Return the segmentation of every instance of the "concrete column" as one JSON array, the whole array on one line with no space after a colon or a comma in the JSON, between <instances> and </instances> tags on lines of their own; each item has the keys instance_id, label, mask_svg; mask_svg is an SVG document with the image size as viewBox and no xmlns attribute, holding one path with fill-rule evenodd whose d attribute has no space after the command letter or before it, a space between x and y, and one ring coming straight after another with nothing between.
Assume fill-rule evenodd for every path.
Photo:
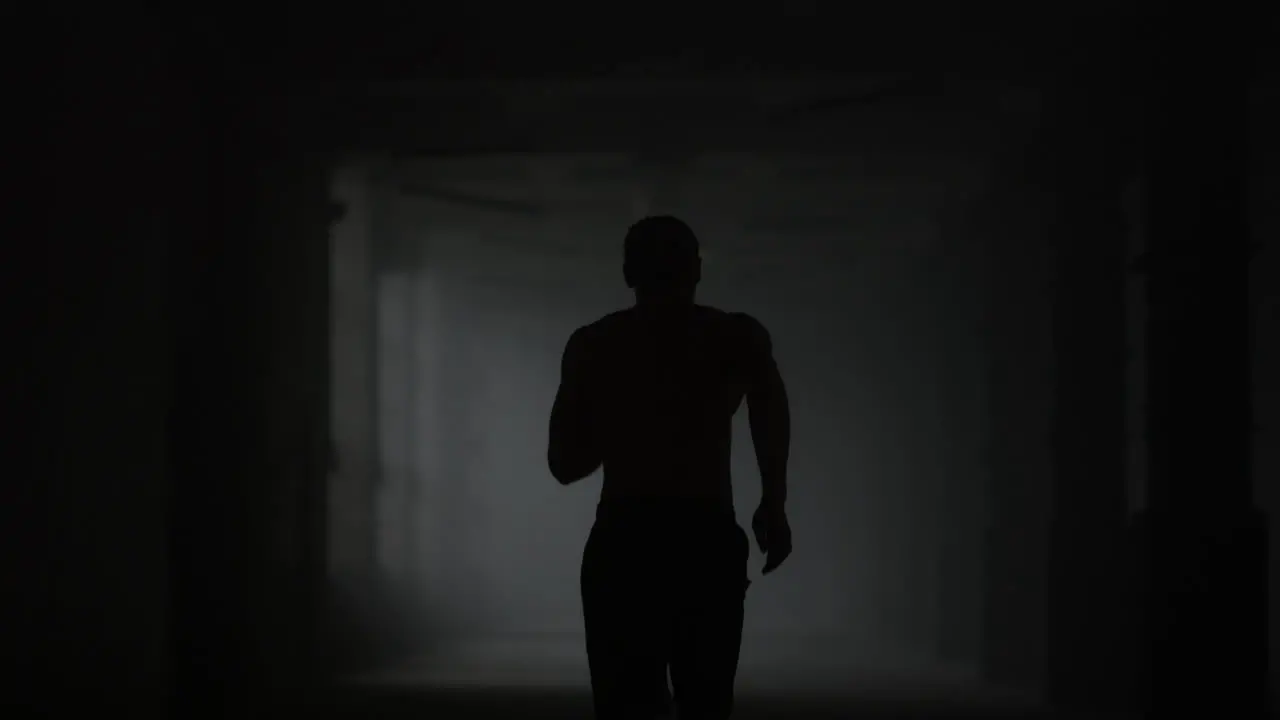
<instances>
[{"instance_id":1,"label":"concrete column","mask_svg":"<svg viewBox=\"0 0 1280 720\"><path fill-rule=\"evenodd\" d=\"M1109 710L1128 705L1132 684L1132 593L1128 512L1126 412L1126 268L1129 229L1124 206L1126 185L1135 165L1136 106L1132 90L1117 82L1115 68L1078 68L1055 90L1042 148L1033 176L1054 193L1046 234L1051 247L1051 332L1054 395L1050 433L1053 467L1046 596L1047 696L1058 707Z\"/></svg>"},{"instance_id":2,"label":"concrete column","mask_svg":"<svg viewBox=\"0 0 1280 720\"><path fill-rule=\"evenodd\" d=\"M4 629L4 713L8 716L64 717L78 715L88 706L104 714L163 715L171 658L168 577L170 346L173 294L168 260L190 238L204 234L203 185L208 162L202 78L182 40L120 7L108 18L124 23L112 34L76 33L75 26L107 19L88 9L75 19L47 16L29 26L33 64L47 68L35 99L20 90L11 105L26 109L14 119L32 123L11 132L16 146L5 165L20 193L10 204L4 279L8 347L3 407L6 418L4 499L0 506L0 567L6 582L0 613Z\"/></svg>"},{"instance_id":3,"label":"concrete column","mask_svg":"<svg viewBox=\"0 0 1280 720\"><path fill-rule=\"evenodd\" d=\"M1050 481L1049 429L1051 354L1049 342L1048 246L1041 232L1049 197L1020 186L1015 167L997 167L997 172L1011 174L998 179L974 221L973 233L985 236L989 250L986 272L987 310L982 329L988 357L987 401L991 439L988 449L987 521L984 548L982 665L984 679L990 683L1039 694L1044 686L1046 575Z\"/></svg>"},{"instance_id":4,"label":"concrete column","mask_svg":"<svg viewBox=\"0 0 1280 720\"><path fill-rule=\"evenodd\" d=\"M1132 683L1130 598L1133 590L1129 560L1126 413L1126 326L1125 267L1127 248L1120 193L1110 178L1096 176L1096 167L1076 168L1099 192L1063 188L1070 195L1052 235L1055 248L1052 330L1055 362L1055 398L1052 422L1053 481L1048 566L1048 672L1050 700L1057 706L1103 709L1125 706Z\"/></svg>"},{"instance_id":5,"label":"concrete column","mask_svg":"<svg viewBox=\"0 0 1280 720\"><path fill-rule=\"evenodd\" d=\"M355 165L344 168L334 179L333 195L343 213L331 230L331 264L332 302L331 345L333 389L331 408L334 456L329 485L330 526L329 533L329 571L337 581L366 582L375 565L375 539L374 494L379 471L376 408L376 302L372 244L372 208L367 168Z\"/></svg>"},{"instance_id":6,"label":"concrete column","mask_svg":"<svg viewBox=\"0 0 1280 720\"><path fill-rule=\"evenodd\" d=\"M1126 600L1123 559L1126 553L1125 328L1124 268L1126 248L1121 189L1131 154L1125 142L1125 108L1096 73L1079 73L1048 89L1038 129L998 173L1001 179L988 201L1003 205L1006 218L992 242L992 309L987 330L992 340L991 402L993 442L987 632L988 673L993 681L1044 691L1056 705L1111 706L1118 702L1129 666L1104 662L1119 657L1116 634L1123 631Z\"/></svg>"},{"instance_id":7,"label":"concrete column","mask_svg":"<svg viewBox=\"0 0 1280 720\"><path fill-rule=\"evenodd\" d=\"M215 120L208 234L175 267L177 342L174 409L172 414L174 491L172 524L176 675L181 713L214 712L219 703L254 700L269 688L300 685L306 680L324 571L324 493L328 462L328 229L331 218L326 159L312 149L291 145L264 115L260 105L225 87Z\"/></svg>"},{"instance_id":8,"label":"concrete column","mask_svg":"<svg viewBox=\"0 0 1280 720\"><path fill-rule=\"evenodd\" d=\"M1251 469L1252 413L1246 188L1248 150L1247 98L1250 61L1246 26L1197 13L1195 18L1177 18L1159 56L1149 98L1147 175L1149 243L1142 267L1146 278L1149 469L1148 507L1140 526L1146 542L1146 634L1149 652L1148 704L1153 716L1231 714L1235 717L1265 717L1267 673L1266 522L1253 503ZM1210 55L1186 53L1188 39L1221 49Z\"/></svg>"},{"instance_id":9,"label":"concrete column","mask_svg":"<svg viewBox=\"0 0 1280 720\"><path fill-rule=\"evenodd\" d=\"M262 546L261 514L264 455L258 427L261 415L265 334L262 330L261 285L255 276L261 267L255 247L260 237L251 232L251 174L256 160L243 130L234 124L227 87L211 87L209 96L210 152L202 225L174 257L174 363L169 458L173 483L170 513L171 648L174 658L175 714L196 717L220 716L226 704L245 699L256 653L252 631L252 580Z\"/></svg>"},{"instance_id":10,"label":"concrete column","mask_svg":"<svg viewBox=\"0 0 1280 720\"><path fill-rule=\"evenodd\" d=\"M265 383L260 429L265 448L263 471L265 542L262 558L261 607L265 610L263 636L269 643L269 680L274 684L292 685L308 681L313 668L322 599L327 586L328 479L332 456L330 410L330 264L329 233L333 215L330 200L330 164L321 149L278 143L276 155L262 157L257 167L259 210L254 232L263 251L254 278L258 280L266 356L261 360Z\"/></svg>"}]
</instances>

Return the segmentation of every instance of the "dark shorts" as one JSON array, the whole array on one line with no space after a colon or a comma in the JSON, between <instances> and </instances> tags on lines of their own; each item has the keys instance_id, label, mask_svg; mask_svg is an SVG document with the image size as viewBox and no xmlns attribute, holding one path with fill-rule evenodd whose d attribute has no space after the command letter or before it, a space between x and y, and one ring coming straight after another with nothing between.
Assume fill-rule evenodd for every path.
<instances>
[{"instance_id":1,"label":"dark shorts","mask_svg":"<svg viewBox=\"0 0 1280 720\"><path fill-rule=\"evenodd\" d=\"M742 632L749 548L747 536L729 512L684 508L638 506L619 512L600 512L584 551L581 581L588 658L597 719L649 717L664 710L671 700L667 686L667 669L681 719L726 718L731 714Z\"/></svg>"}]
</instances>

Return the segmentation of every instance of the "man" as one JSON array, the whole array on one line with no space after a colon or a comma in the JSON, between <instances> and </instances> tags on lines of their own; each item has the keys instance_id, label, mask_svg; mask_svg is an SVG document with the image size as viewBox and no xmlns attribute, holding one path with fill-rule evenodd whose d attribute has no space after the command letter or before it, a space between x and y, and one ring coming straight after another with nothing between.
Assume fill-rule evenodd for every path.
<instances>
[{"instance_id":1,"label":"man","mask_svg":"<svg viewBox=\"0 0 1280 720\"><path fill-rule=\"evenodd\" d=\"M702 269L697 240L688 226L674 217L648 217L631 226L625 240L624 279L635 294L635 305L574 331L563 353L561 381L551 416L548 460L551 473L565 486L583 479L603 466L603 484L596 520L584 552L581 581L588 658L597 718L649 717L664 710L669 668L676 708L681 720L723 719L731 715L742 630L749 548L747 536L735 521L730 474L731 420L745 398L763 485L762 500L751 521L755 539L767 556L764 574L774 571L791 553L791 533L785 513L790 424L787 394L773 355L768 331L754 318L694 304Z\"/></svg>"}]
</instances>

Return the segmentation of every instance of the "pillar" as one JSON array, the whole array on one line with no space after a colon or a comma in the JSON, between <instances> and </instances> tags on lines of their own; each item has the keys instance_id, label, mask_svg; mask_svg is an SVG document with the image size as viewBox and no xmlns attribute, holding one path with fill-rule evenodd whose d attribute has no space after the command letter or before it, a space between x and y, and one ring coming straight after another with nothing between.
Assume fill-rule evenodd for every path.
<instances>
[{"instance_id":1,"label":"pillar","mask_svg":"<svg viewBox=\"0 0 1280 720\"><path fill-rule=\"evenodd\" d=\"M379 469L376 406L376 297L372 250L372 209L368 167L354 165L342 168L334 183L335 212L340 212L331 230L332 322L331 326L333 453L330 483L331 526L329 532L329 568L333 577L354 582L366 581L376 562L374 502Z\"/></svg>"},{"instance_id":2,"label":"pillar","mask_svg":"<svg viewBox=\"0 0 1280 720\"><path fill-rule=\"evenodd\" d=\"M377 289L374 264L375 198L371 183L373 168L354 162L339 169L334 178L335 222L331 230L332 321L330 342L332 394L330 399L333 451L328 483L327 585L324 632L328 670L336 674L365 669L377 659L378 637L373 619L389 614L374 601L385 586L378 563L376 500L383 478L379 444L378 383Z\"/></svg>"},{"instance_id":3,"label":"pillar","mask_svg":"<svg viewBox=\"0 0 1280 720\"><path fill-rule=\"evenodd\" d=\"M1137 161L1135 148L1136 108L1131 87L1115 83L1115 68L1077 68L1056 96L1053 126L1041 171L1057 195L1048 237L1052 250L1052 307L1050 322L1054 362L1054 399L1051 424L1052 481L1047 584L1047 697L1054 706L1084 710L1117 710L1131 704L1133 639L1131 611L1134 591L1129 518L1127 399L1128 344L1126 278L1130 231L1124 194Z\"/></svg>"},{"instance_id":4,"label":"pillar","mask_svg":"<svg viewBox=\"0 0 1280 720\"><path fill-rule=\"evenodd\" d=\"M170 551L176 712L185 716L209 714L307 684L324 572L324 489L329 460L328 405L328 230L331 217L326 156L294 142L272 121L260 98L243 95L241 86L214 86L210 95L211 161L205 200L208 220L174 261L174 401L170 421L172 478Z\"/></svg>"},{"instance_id":5,"label":"pillar","mask_svg":"<svg viewBox=\"0 0 1280 720\"><path fill-rule=\"evenodd\" d=\"M1147 704L1152 717L1222 714L1225 710L1235 717L1265 717L1267 696L1266 522L1252 499L1250 341L1246 188L1248 148L1247 100L1251 58L1245 26L1226 18L1201 14L1167 23L1148 98L1148 155L1146 159L1148 245L1142 268L1147 288L1148 505L1140 524L1146 551ZM1221 50L1208 56L1184 51L1189 42Z\"/></svg>"},{"instance_id":6,"label":"pillar","mask_svg":"<svg viewBox=\"0 0 1280 720\"><path fill-rule=\"evenodd\" d=\"M5 715L16 717L75 717L88 706L103 714L150 716L163 713L170 665L167 549L169 481L166 465L170 382L169 333L172 293L167 260L188 234L201 234L200 194L207 157L200 77L180 39L122 7L104 14L48 14L27 25L31 64L42 69L40 82L14 86L14 147L5 164L17 193L6 214L11 226L4 265L8 351L5 355L5 496L0 513L0 564L7 585L2 602ZM123 23L111 34L81 33L75 28L110 21Z\"/></svg>"},{"instance_id":7,"label":"pillar","mask_svg":"<svg viewBox=\"0 0 1280 720\"><path fill-rule=\"evenodd\" d=\"M1129 590L1125 577L1127 498L1125 416L1125 285L1126 233L1122 189L1133 159L1126 142L1125 107L1100 74L1080 68L1044 90L1042 116L1033 134L996 169L998 181L989 198L1006 217L990 239L990 309L986 330L990 344L989 404L993 435L989 505L985 635L988 680L1044 693L1055 706L1111 707L1122 703L1130 667L1123 661Z\"/></svg>"},{"instance_id":8,"label":"pillar","mask_svg":"<svg viewBox=\"0 0 1280 720\"><path fill-rule=\"evenodd\" d=\"M1132 567L1129 562L1126 408L1126 318L1125 271L1127 240L1120 193L1112 178L1094 177L1093 186L1103 192L1080 192L1078 188L1063 189L1070 194L1053 237L1055 248L1052 330L1055 364L1055 396L1051 430L1053 466L1047 597L1048 692L1050 701L1058 707L1110 710L1127 705L1133 669L1129 659L1133 648L1130 616Z\"/></svg>"},{"instance_id":9,"label":"pillar","mask_svg":"<svg viewBox=\"0 0 1280 720\"><path fill-rule=\"evenodd\" d=\"M262 360L263 396L259 426L264 445L263 486L271 495L262 498L266 531L259 601L264 613L268 682L288 688L309 684L316 678L322 603L327 587L328 483L332 459L331 387L330 232L333 217L330 199L330 157L320 148L292 144L281 138L273 138L274 153L264 153L256 166L258 209L253 233L263 251L255 275L266 355Z\"/></svg>"},{"instance_id":10,"label":"pillar","mask_svg":"<svg viewBox=\"0 0 1280 720\"><path fill-rule=\"evenodd\" d=\"M983 540L982 672L986 683L1037 694L1044 690L1046 559L1050 484L1049 427L1051 357L1046 321L1049 314L1047 243L1043 242L1042 219L1049 197L1022 184L1016 166L997 166L997 183L989 192L974 231L986 238L988 258L985 279L987 307L982 329L988 361L986 389L990 439L986 453L987 485L986 530Z\"/></svg>"}]
</instances>

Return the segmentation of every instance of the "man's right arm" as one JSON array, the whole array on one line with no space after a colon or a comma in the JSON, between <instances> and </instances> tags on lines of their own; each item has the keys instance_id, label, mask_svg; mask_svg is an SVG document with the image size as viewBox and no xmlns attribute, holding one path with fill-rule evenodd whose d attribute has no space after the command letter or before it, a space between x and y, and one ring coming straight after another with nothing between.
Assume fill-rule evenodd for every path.
<instances>
[{"instance_id":1,"label":"man's right arm","mask_svg":"<svg viewBox=\"0 0 1280 720\"><path fill-rule=\"evenodd\" d=\"M789 402L784 382L774 357L771 338L766 328L757 320L747 315L738 315L744 327L746 343L748 382L746 397L751 435L762 480L762 504L778 510L784 510L787 497L787 468L789 457L791 426Z\"/></svg>"}]
</instances>

